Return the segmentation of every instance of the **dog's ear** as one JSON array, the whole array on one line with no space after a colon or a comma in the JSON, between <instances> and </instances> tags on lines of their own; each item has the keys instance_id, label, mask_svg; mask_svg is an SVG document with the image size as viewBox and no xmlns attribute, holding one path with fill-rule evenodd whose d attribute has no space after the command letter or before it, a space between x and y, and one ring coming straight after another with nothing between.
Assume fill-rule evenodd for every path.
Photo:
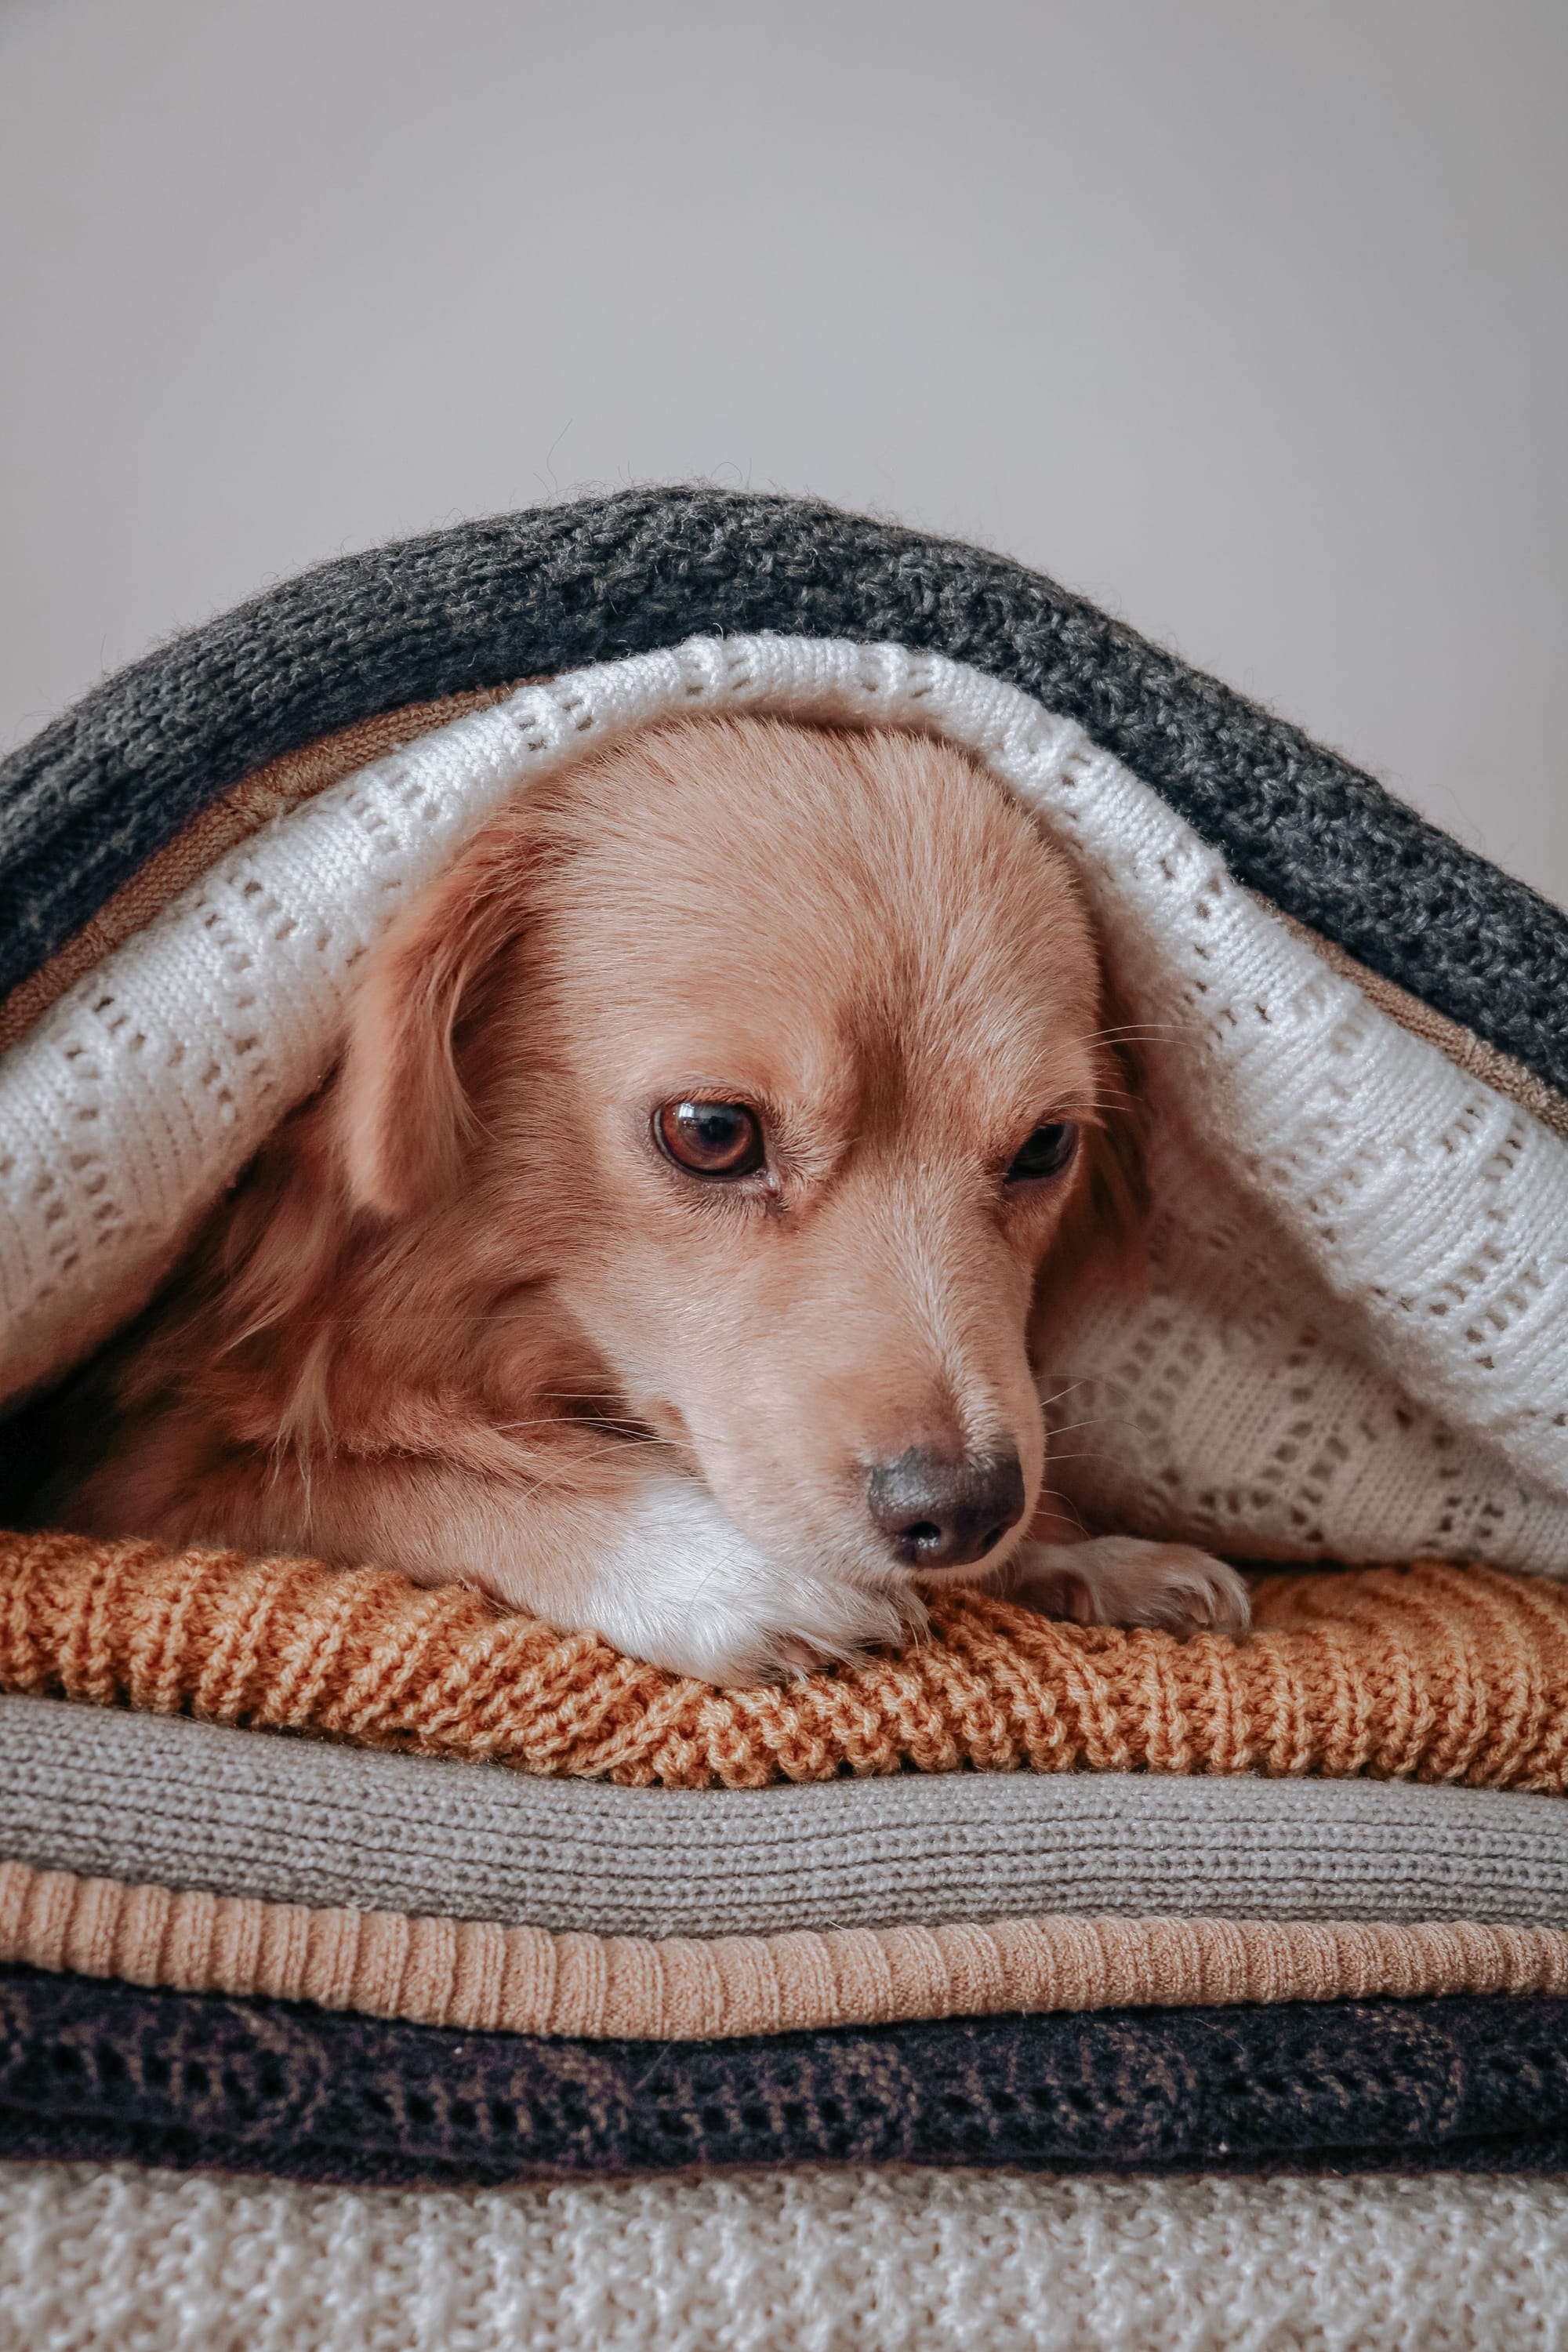
<instances>
[{"instance_id":1,"label":"dog's ear","mask_svg":"<svg viewBox=\"0 0 1568 2352\"><path fill-rule=\"evenodd\" d=\"M522 930L529 851L527 814L516 809L493 821L444 876L425 888L374 949L351 1006L348 1036L336 1087L335 1127L340 1160L353 1205L390 1219L429 1204L457 1183L478 1124L462 1083L457 1049L459 1028L500 957Z\"/></svg>"}]
</instances>

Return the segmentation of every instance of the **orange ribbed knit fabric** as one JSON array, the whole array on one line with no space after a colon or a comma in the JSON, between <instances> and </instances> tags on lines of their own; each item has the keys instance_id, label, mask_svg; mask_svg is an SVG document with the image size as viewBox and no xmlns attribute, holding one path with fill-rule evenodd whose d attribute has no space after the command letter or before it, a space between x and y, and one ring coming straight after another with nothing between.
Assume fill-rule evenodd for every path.
<instances>
[{"instance_id":1,"label":"orange ribbed knit fabric","mask_svg":"<svg viewBox=\"0 0 1568 2352\"><path fill-rule=\"evenodd\" d=\"M1060 1625L979 1595L952 1593L936 1602L931 1637L919 1647L782 1687L722 1692L625 1658L594 1635L564 1634L455 1587L421 1591L390 1571L205 1551L171 1555L151 1542L0 1535L0 1686L342 1737L370 1744L490 1755L540 1773L610 1776L624 1782L736 1786L917 1769L1110 1769L1382 1775L1559 1791L1568 1783L1568 1590L1548 1581L1440 1564L1268 1576L1255 1591L1258 1630L1247 1643Z\"/></svg>"}]
</instances>

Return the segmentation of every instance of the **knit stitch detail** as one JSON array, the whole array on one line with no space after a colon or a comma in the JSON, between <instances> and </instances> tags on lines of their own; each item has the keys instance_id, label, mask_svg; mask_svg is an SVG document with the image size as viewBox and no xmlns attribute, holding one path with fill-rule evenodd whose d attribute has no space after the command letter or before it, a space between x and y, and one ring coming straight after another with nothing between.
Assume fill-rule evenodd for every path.
<instances>
[{"instance_id":1,"label":"knit stitch detail","mask_svg":"<svg viewBox=\"0 0 1568 2352\"><path fill-rule=\"evenodd\" d=\"M449 696L370 718L258 768L216 800L210 801L41 965L0 1002L0 1054L15 1044L76 981L152 919L225 855L267 824L361 767L462 716L504 698L510 688L499 687Z\"/></svg>"},{"instance_id":2,"label":"knit stitch detail","mask_svg":"<svg viewBox=\"0 0 1568 2352\"><path fill-rule=\"evenodd\" d=\"M0 2303L15 2332L6 2352L1560 2352L1568 2292L1568 2180L1479 2175L1135 2179L852 2168L574 2181L495 2189L323 2188L239 2176L36 2163L0 2168Z\"/></svg>"},{"instance_id":3,"label":"knit stitch detail","mask_svg":"<svg viewBox=\"0 0 1568 2352\"><path fill-rule=\"evenodd\" d=\"M0 1854L31 1867L288 1905L409 1913L608 1937L711 1938L1055 1914L1404 1923L1466 1921L1568 1929L1568 1807L1549 1795L1384 1780L1200 1773L912 1772L749 1789L637 1787L519 1771L489 1760L408 1754L136 1710L0 1692Z\"/></svg>"},{"instance_id":4,"label":"knit stitch detail","mask_svg":"<svg viewBox=\"0 0 1568 2352\"><path fill-rule=\"evenodd\" d=\"M0 1536L0 1686L425 1750L490 1756L535 1772L604 1776L636 1784L752 1786L920 1769L1362 1774L1561 1792L1568 1784L1568 1592L1552 1583L1440 1564L1263 1578L1255 1592L1256 1633L1247 1643L1060 1624L973 1592L940 1595L925 1643L784 1686L721 1691L621 1655L598 1638L501 1612L467 1588L417 1589L395 1572L195 1549L173 1555L153 1543L36 1534Z\"/></svg>"},{"instance_id":5,"label":"knit stitch detail","mask_svg":"<svg viewBox=\"0 0 1568 2352\"><path fill-rule=\"evenodd\" d=\"M1568 1931L1474 1921L1414 1924L1049 1916L705 1939L605 1937L435 1916L276 1904L34 1869L0 1862L0 1960L190 1992L272 1996L429 2025L559 2036L689 2041L964 2015L1486 1993L1568 1993Z\"/></svg>"},{"instance_id":6,"label":"knit stitch detail","mask_svg":"<svg viewBox=\"0 0 1568 2352\"><path fill-rule=\"evenodd\" d=\"M492 2183L552 2175L678 2172L717 2165L897 2162L1154 2171L1295 2168L1559 2170L1568 2164L1568 2001L1548 1994L1132 2009L906 2021L694 2042L544 2037L423 2025L279 2000L163 1991L78 1974L0 1965L0 2158L121 2158L340 2181Z\"/></svg>"}]
</instances>

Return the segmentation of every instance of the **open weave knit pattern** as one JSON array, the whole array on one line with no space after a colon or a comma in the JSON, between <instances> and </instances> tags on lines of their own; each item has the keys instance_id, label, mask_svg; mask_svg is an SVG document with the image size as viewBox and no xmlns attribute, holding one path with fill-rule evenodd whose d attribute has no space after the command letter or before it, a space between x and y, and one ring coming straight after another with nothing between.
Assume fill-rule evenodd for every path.
<instances>
[{"instance_id":1,"label":"open weave knit pattern","mask_svg":"<svg viewBox=\"0 0 1568 2352\"><path fill-rule=\"evenodd\" d=\"M1554 1583L1432 1563L1397 1570L1271 1576L1256 1589L1257 1632L1247 1643L1056 1624L1004 1603L960 1591L938 1599L931 1640L912 1650L778 1687L723 1692L626 1658L593 1635L565 1635L455 1587L424 1591L389 1572L48 1535L0 1538L0 1685L432 1750L493 1756L532 1770L689 1787L921 1769L1236 1771L1362 1773L1559 1791L1568 1785L1568 1594Z\"/></svg>"},{"instance_id":2,"label":"open weave knit pattern","mask_svg":"<svg viewBox=\"0 0 1568 2352\"><path fill-rule=\"evenodd\" d=\"M374 716L257 769L197 814L99 908L79 929L0 1002L0 1053L16 1042L71 986L116 948L148 926L165 908L262 826L389 752L462 715L505 698L509 688L500 688L455 695ZM1543 1088L1542 1108L1556 1099Z\"/></svg>"},{"instance_id":3,"label":"open weave knit pattern","mask_svg":"<svg viewBox=\"0 0 1568 2352\"><path fill-rule=\"evenodd\" d=\"M0 2157L134 2159L177 2167L261 2168L295 2178L394 2185L414 2181L493 2183L547 2175L657 2171L759 2163L1024 2164L1054 2169L1259 2171L1284 2163L1302 2168L1531 2170L1568 2168L1568 2001L1547 1994L1171 2007L970 2017L691 2041L542 2036L432 2026L268 1998L172 1991L0 1965Z\"/></svg>"},{"instance_id":4,"label":"open weave knit pattern","mask_svg":"<svg viewBox=\"0 0 1568 2352\"><path fill-rule=\"evenodd\" d=\"M1558 2352L1568 2291L1568 2183L1489 2178L1057 2180L1012 2170L936 2175L903 2168L461 2191L326 2189L241 2177L174 2179L134 2167L0 2166L0 2352Z\"/></svg>"}]
</instances>

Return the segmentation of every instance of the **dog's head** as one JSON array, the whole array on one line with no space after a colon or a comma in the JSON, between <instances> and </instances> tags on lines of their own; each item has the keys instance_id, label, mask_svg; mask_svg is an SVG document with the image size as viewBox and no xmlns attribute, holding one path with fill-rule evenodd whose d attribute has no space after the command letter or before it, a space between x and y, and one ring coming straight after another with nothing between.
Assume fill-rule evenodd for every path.
<instances>
[{"instance_id":1,"label":"dog's head","mask_svg":"<svg viewBox=\"0 0 1568 2352\"><path fill-rule=\"evenodd\" d=\"M1089 914L1068 863L999 786L955 749L919 737L747 720L697 720L650 731L579 766L500 815L379 949L358 997L336 1102L342 1165L358 1207L413 1236L419 1264L450 1265L455 1290L523 1335L542 1318L607 1422L632 1423L678 1448L739 1526L777 1562L928 1579L1002 1562L1041 1489L1045 1435L1029 1355L1043 1276L1083 1252L1092 1233L1130 1222L1141 1189L1136 1115ZM550 1381L536 1342L519 1336L518 1385Z\"/></svg>"}]
</instances>

